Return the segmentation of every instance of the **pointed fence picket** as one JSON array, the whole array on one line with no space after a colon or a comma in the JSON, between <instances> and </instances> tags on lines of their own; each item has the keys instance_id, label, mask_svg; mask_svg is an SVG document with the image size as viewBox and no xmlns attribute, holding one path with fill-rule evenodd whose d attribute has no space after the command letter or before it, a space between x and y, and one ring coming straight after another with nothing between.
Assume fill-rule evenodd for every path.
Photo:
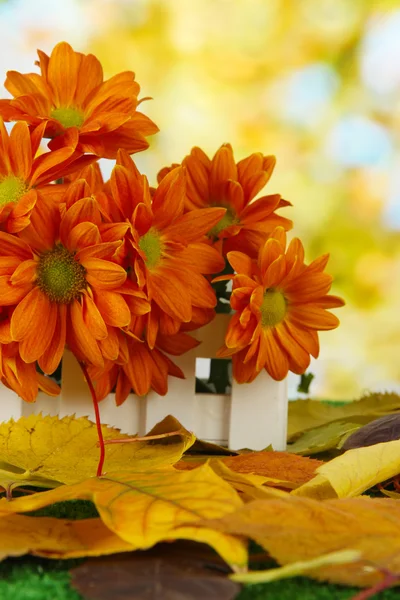
<instances>
[{"instance_id":1,"label":"pointed fence picket","mask_svg":"<svg viewBox=\"0 0 400 600\"><path fill-rule=\"evenodd\" d=\"M231 394L195 394L196 358L215 358L217 350L223 343L229 315L218 314L212 323L192 333L202 344L180 357L173 357L174 362L185 372L186 380L170 378L168 394L162 397L153 392L141 398L131 394L122 406L116 407L113 393L100 403L101 421L118 428L127 433L143 435L168 414L172 414L188 429L192 431L200 438L237 449L242 448L262 449L271 444L275 450L284 450L286 446L288 397L287 392L287 381L276 382L263 370L252 384L239 384L232 380ZM40 393L36 403L30 404L23 401L3 385L0 390L0 421L41 413L62 416L74 414L94 418L91 396L75 358L68 350L63 357L62 382L62 394L55 399Z\"/></svg>"}]
</instances>

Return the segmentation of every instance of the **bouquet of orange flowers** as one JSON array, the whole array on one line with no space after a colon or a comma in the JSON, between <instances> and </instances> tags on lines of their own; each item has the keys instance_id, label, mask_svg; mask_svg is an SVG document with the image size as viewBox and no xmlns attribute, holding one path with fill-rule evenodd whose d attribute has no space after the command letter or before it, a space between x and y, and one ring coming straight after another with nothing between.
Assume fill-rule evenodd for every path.
<instances>
[{"instance_id":1,"label":"bouquet of orange flowers","mask_svg":"<svg viewBox=\"0 0 400 600\"><path fill-rule=\"evenodd\" d=\"M123 72L104 81L101 63L92 55L80 54L63 41L54 48L50 57L39 50L38 73L8 72L5 86L13 98L0 101L0 380L28 402L35 401L39 388L52 396L60 393L57 384L47 376L57 369L66 346L74 353L95 396L95 404L115 388L117 405L123 403L131 391L144 396L151 389L166 395L168 376L183 377L182 372L170 357L188 351L198 343L189 333L213 320L219 299L229 299L232 316L219 357L232 357L234 378L240 382L251 382L263 368L276 380L283 379L290 370L301 375L319 351L318 330L334 329L340 321L326 309L342 306L342 299L329 294L332 277L324 272L328 254L306 265L302 243L294 237L287 246L286 235L293 222L276 212L291 204L276 194L258 196L271 177L276 158L256 153L236 163L231 145L225 143L211 159L198 147L181 161L159 171L157 188L151 187L130 156L149 147L147 137L157 132L157 126L139 110L139 88L133 72ZM98 162L101 157L116 160L110 179L104 183ZM217 283L232 280L232 291ZM3 122L17 121L8 131ZM43 151L42 141L50 140Z\"/></svg>"}]
</instances>

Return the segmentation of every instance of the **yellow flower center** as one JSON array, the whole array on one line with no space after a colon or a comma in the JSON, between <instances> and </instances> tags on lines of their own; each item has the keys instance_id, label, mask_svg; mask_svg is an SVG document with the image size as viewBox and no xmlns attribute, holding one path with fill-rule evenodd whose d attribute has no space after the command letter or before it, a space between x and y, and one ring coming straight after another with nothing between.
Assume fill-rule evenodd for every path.
<instances>
[{"instance_id":1,"label":"yellow flower center","mask_svg":"<svg viewBox=\"0 0 400 600\"><path fill-rule=\"evenodd\" d=\"M231 206L221 205L215 205L224 208L226 208L226 212L224 216L220 220L208 233L208 237L216 237L224 230L233 225L235 225L240 222Z\"/></svg>"},{"instance_id":2,"label":"yellow flower center","mask_svg":"<svg viewBox=\"0 0 400 600\"><path fill-rule=\"evenodd\" d=\"M51 112L50 116L58 121L64 128L75 127L81 127L85 119L83 112L75 108L71 107L61 107L55 109Z\"/></svg>"},{"instance_id":3,"label":"yellow flower center","mask_svg":"<svg viewBox=\"0 0 400 600\"><path fill-rule=\"evenodd\" d=\"M146 259L145 259L147 268L152 269L156 267L162 257L163 247L160 237L157 231L151 228L147 233L142 236L139 241L139 246L142 251L145 255Z\"/></svg>"},{"instance_id":4,"label":"yellow flower center","mask_svg":"<svg viewBox=\"0 0 400 600\"><path fill-rule=\"evenodd\" d=\"M263 327L274 327L284 319L287 309L287 301L282 293L271 288L264 293L263 301L261 307L261 323Z\"/></svg>"},{"instance_id":5,"label":"yellow flower center","mask_svg":"<svg viewBox=\"0 0 400 600\"><path fill-rule=\"evenodd\" d=\"M56 302L62 304L68 304L74 299L79 297L81 293L86 287L85 268L75 259L74 254L62 246L58 245L49 251L44 252L39 259L37 275L38 277L37 282L38 286L49 298L52 302Z\"/></svg>"},{"instance_id":6,"label":"yellow flower center","mask_svg":"<svg viewBox=\"0 0 400 600\"><path fill-rule=\"evenodd\" d=\"M9 175L4 178L0 181L0 206L4 205L11 202L16 203L24 194L28 189L26 184L24 180L20 178L13 175Z\"/></svg>"}]
</instances>

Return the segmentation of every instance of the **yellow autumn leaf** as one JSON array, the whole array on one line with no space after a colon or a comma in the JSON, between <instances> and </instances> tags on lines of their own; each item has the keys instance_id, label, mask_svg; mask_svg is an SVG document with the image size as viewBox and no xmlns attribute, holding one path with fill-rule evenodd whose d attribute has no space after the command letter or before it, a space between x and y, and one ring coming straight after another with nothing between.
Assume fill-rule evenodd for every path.
<instances>
[{"instance_id":1,"label":"yellow autumn leaf","mask_svg":"<svg viewBox=\"0 0 400 600\"><path fill-rule=\"evenodd\" d=\"M16 514L10 514L0 519L0 537L1 541L0 554L0 560L8 557L19 556L27 553L54 558L68 558L88 556L96 556L132 550L132 546L107 528L100 519L90 519L78 521L72 521L48 517L34 517Z\"/></svg>"},{"instance_id":2,"label":"yellow autumn leaf","mask_svg":"<svg viewBox=\"0 0 400 600\"><path fill-rule=\"evenodd\" d=\"M383 578L382 570L388 570L394 573L400 573L400 511L398 501L389 499L374 499L367 497L328 500L323 502L307 498L288 496L266 500L256 500L245 505L236 512L218 520L205 521L204 525L230 534L250 537L266 549L271 556L281 565L285 565L318 559L322 556L340 550L360 552L359 558L347 564L323 564L309 572L311 577L348 585L372 586Z\"/></svg>"},{"instance_id":3,"label":"yellow autumn leaf","mask_svg":"<svg viewBox=\"0 0 400 600\"><path fill-rule=\"evenodd\" d=\"M361 494L378 483L395 476L400 473L400 440L397 440L350 450L315 469L318 474L311 480L293 491L292 495L303 496L319 499L324 499L337 497L342 498L356 496Z\"/></svg>"},{"instance_id":4,"label":"yellow autumn leaf","mask_svg":"<svg viewBox=\"0 0 400 600\"><path fill-rule=\"evenodd\" d=\"M179 539L187 539L210 544L234 570L241 570L247 566L247 546L243 540L220 532L211 528L199 526L199 522L205 519L218 518L236 511L244 504L234 489L214 473L210 466L206 464L192 471L178 471L171 467L147 472L138 472L130 470L111 472L100 478L92 478L77 484L62 486L56 489L18 498L8 501L4 499L0 500L0 515L6 515L12 512L25 512L38 509L56 502L77 499L91 500L95 505L101 518L107 527L136 549L146 549L161 541Z\"/></svg>"},{"instance_id":5,"label":"yellow autumn leaf","mask_svg":"<svg viewBox=\"0 0 400 600\"><path fill-rule=\"evenodd\" d=\"M329 553L316 558L305 561L300 561L289 564L282 567L265 570L230 575L230 579L234 581L246 584L250 584L265 583L281 579L294 577L305 574L310 574L310 572L321 567L332 565L342 565L361 559L361 552L354 550L342 550L335 552Z\"/></svg>"},{"instance_id":6,"label":"yellow autumn leaf","mask_svg":"<svg viewBox=\"0 0 400 600\"><path fill-rule=\"evenodd\" d=\"M21 469L17 478L4 469L0 473L0 486L5 487L10 486L10 478L12 486L24 484L38 485L43 478L67 484L76 483L96 474L99 452L96 425L85 417L78 418L67 416L61 419L56 416L32 415L0 424L0 460ZM181 427L182 433L172 438L106 446L106 457L103 472L133 467L136 471L156 469L177 462L185 451L194 443L195 436ZM126 439L131 437L114 428L102 425L104 439Z\"/></svg>"},{"instance_id":7,"label":"yellow autumn leaf","mask_svg":"<svg viewBox=\"0 0 400 600\"><path fill-rule=\"evenodd\" d=\"M316 400L299 400L289 403L288 422L288 440L295 434L336 420L354 420L354 416L359 416L363 419L365 423L378 417L400 410L400 395L393 393L373 393L355 401L344 403L329 403Z\"/></svg>"}]
</instances>

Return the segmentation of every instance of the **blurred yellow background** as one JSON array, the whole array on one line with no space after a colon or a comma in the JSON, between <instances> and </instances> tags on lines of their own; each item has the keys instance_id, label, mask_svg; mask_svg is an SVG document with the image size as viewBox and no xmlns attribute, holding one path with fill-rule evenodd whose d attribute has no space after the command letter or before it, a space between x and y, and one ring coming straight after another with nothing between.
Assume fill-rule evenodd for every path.
<instances>
[{"instance_id":1,"label":"blurred yellow background","mask_svg":"<svg viewBox=\"0 0 400 600\"><path fill-rule=\"evenodd\" d=\"M144 96L153 97L141 107L160 127L160 133L152 139L150 149L134 158L153 184L161 166L180 161L196 144L212 155L223 142L231 142L238 160L255 151L277 155L277 168L268 186L270 193L279 192L294 205L283 213L295 220L294 234L301 238L306 248L308 261L325 252L332 254L328 269L335 277L333 292L342 295L348 304L337 313L342 323L338 330L321 334L321 357L310 366L316 377L311 388L313 395L326 398L353 398L367 390L400 390L400 166L399 143L400 119L400 9L395 0L204 0L0 0L1 78L10 69L31 72L37 47L49 52L60 39L70 42L76 50L95 53L102 62L107 76L126 69L135 71ZM291 395L295 395L298 376L290 379ZM104 164L104 172L109 174L110 164Z\"/></svg>"}]
</instances>

